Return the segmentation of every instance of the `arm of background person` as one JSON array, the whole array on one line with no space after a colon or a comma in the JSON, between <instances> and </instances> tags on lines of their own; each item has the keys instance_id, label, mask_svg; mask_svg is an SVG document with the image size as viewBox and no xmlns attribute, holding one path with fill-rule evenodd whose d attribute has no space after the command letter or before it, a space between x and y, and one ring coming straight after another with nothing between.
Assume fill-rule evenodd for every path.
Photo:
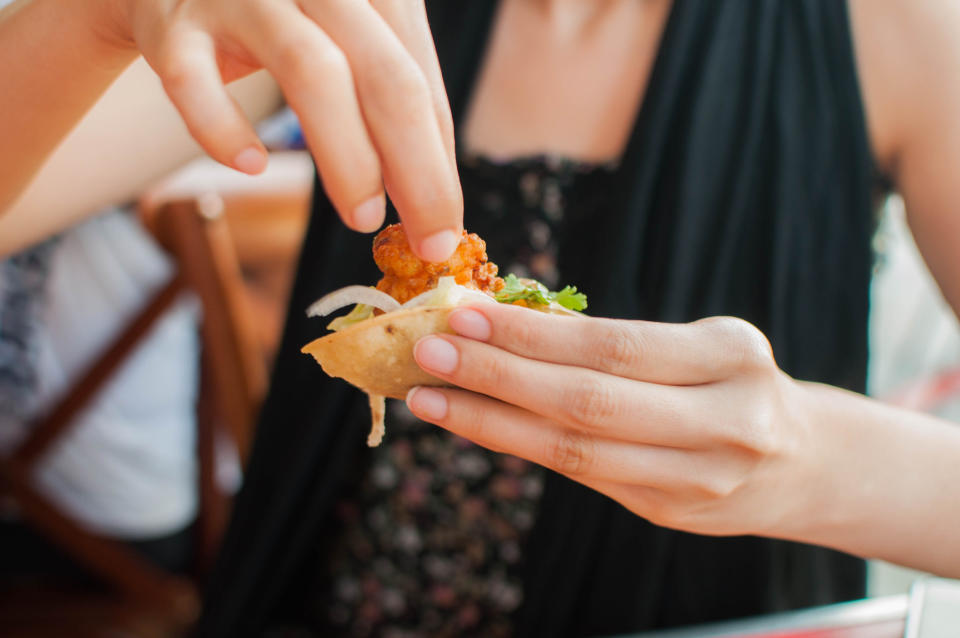
<instances>
[{"instance_id":1,"label":"arm of background person","mask_svg":"<svg viewBox=\"0 0 960 638\"><path fill-rule=\"evenodd\" d=\"M203 152L187 130L176 110L166 97L159 79L141 58L127 68L48 159L25 192L0 218L0 257L14 253L77 222L109 205L131 201L149 185ZM256 121L275 111L282 104L278 86L267 73L261 71L231 84L228 90L251 121Z\"/></svg>"}]
</instances>

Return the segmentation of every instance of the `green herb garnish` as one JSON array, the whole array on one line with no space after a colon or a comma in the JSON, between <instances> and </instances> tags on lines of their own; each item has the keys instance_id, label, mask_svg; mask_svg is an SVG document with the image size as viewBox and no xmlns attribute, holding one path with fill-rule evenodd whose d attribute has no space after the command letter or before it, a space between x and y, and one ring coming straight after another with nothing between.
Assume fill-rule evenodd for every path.
<instances>
[{"instance_id":1,"label":"green herb garnish","mask_svg":"<svg viewBox=\"0 0 960 638\"><path fill-rule=\"evenodd\" d=\"M555 302L570 310L581 311L587 307L586 295L577 291L576 287L568 286L557 292L551 292L544 285L532 280L522 281L513 274L509 274L504 279L504 286L494 297L497 302L512 304L518 301L523 301L528 304L545 306Z\"/></svg>"}]
</instances>

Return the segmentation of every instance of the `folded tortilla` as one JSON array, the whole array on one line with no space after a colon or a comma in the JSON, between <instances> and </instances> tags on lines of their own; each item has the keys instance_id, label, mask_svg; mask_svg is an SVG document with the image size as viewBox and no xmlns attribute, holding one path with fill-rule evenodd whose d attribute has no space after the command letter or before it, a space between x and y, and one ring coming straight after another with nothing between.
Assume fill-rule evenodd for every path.
<instances>
[{"instance_id":1,"label":"folded tortilla","mask_svg":"<svg viewBox=\"0 0 960 638\"><path fill-rule=\"evenodd\" d=\"M315 340L302 348L302 352L312 355L328 375L344 379L372 396L383 396L404 400L410 389L418 385L435 386L450 386L446 382L423 371L414 360L413 347L420 338L437 333L453 333L447 323L448 316L457 306L423 306L386 313L363 321Z\"/></svg>"}]
</instances>

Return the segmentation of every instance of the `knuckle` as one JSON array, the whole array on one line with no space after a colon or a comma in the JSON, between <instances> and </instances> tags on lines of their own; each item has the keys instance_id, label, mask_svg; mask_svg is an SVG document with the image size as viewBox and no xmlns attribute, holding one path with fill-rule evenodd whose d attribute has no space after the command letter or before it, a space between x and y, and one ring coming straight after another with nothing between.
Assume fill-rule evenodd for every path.
<instances>
[{"instance_id":1,"label":"knuckle","mask_svg":"<svg viewBox=\"0 0 960 638\"><path fill-rule=\"evenodd\" d=\"M713 337L717 342L725 344L728 359L736 370L744 372L757 372L768 371L773 368L773 355L771 345L763 333L749 322L735 317L713 317L702 321L713 333Z\"/></svg>"},{"instance_id":2,"label":"knuckle","mask_svg":"<svg viewBox=\"0 0 960 638\"><path fill-rule=\"evenodd\" d=\"M580 433L570 430L566 430L549 445L546 455L550 467L562 474L569 476L578 476L586 474L592 466L595 458L594 444L590 438Z\"/></svg>"},{"instance_id":3,"label":"knuckle","mask_svg":"<svg viewBox=\"0 0 960 638\"><path fill-rule=\"evenodd\" d=\"M316 47L312 54L313 59L309 61L309 66L312 71L321 75L325 78L349 78L351 74L350 66L346 55L338 48L331 46Z\"/></svg>"},{"instance_id":4,"label":"knuckle","mask_svg":"<svg viewBox=\"0 0 960 638\"><path fill-rule=\"evenodd\" d=\"M412 126L433 114L432 96L426 79L413 62L405 63L391 59L375 64L370 80L378 98L366 104L385 118L397 122L397 125Z\"/></svg>"},{"instance_id":5,"label":"knuckle","mask_svg":"<svg viewBox=\"0 0 960 638\"><path fill-rule=\"evenodd\" d=\"M197 74L195 63L186 56L174 54L168 54L159 62L158 71L164 86L169 93L175 94L181 93L190 86Z\"/></svg>"},{"instance_id":6,"label":"knuckle","mask_svg":"<svg viewBox=\"0 0 960 638\"><path fill-rule=\"evenodd\" d=\"M641 337L627 322L612 320L604 323L599 334L592 347L594 354L594 361L597 367L603 370L618 371L632 368L640 361L644 349Z\"/></svg>"},{"instance_id":7,"label":"knuckle","mask_svg":"<svg viewBox=\"0 0 960 638\"><path fill-rule=\"evenodd\" d=\"M509 323L510 336L514 346L520 353L535 353L541 351L542 334L538 326L534 325L533 321L514 321Z\"/></svg>"},{"instance_id":8,"label":"knuckle","mask_svg":"<svg viewBox=\"0 0 960 638\"><path fill-rule=\"evenodd\" d=\"M457 421L460 433L467 438L477 441L484 441L488 438L490 426L489 421L489 411L483 409L476 401L462 401L448 412L447 422ZM454 407L453 401L450 406Z\"/></svg>"},{"instance_id":9,"label":"knuckle","mask_svg":"<svg viewBox=\"0 0 960 638\"><path fill-rule=\"evenodd\" d=\"M349 66L346 58L342 51L333 46L321 46L318 42L306 37L285 38L277 49L277 62L282 70L295 78L320 77L327 83L333 78L346 77L349 73Z\"/></svg>"},{"instance_id":10,"label":"knuckle","mask_svg":"<svg viewBox=\"0 0 960 638\"><path fill-rule=\"evenodd\" d=\"M447 218L453 213L460 214L463 209L463 201L455 181L449 180L442 183L436 183L432 189L420 189L414 194L414 198L419 200L417 206L419 210L430 212L430 217L434 219Z\"/></svg>"},{"instance_id":11,"label":"knuckle","mask_svg":"<svg viewBox=\"0 0 960 638\"><path fill-rule=\"evenodd\" d=\"M695 488L699 496L710 501L717 501L726 499L733 495L740 483L734 477L726 476L711 475L709 476L702 476L696 484Z\"/></svg>"},{"instance_id":12,"label":"knuckle","mask_svg":"<svg viewBox=\"0 0 960 638\"><path fill-rule=\"evenodd\" d=\"M777 454L779 447L779 443L772 414L773 410L769 401L757 400L751 408L740 431L739 443L741 448L754 457L765 457Z\"/></svg>"},{"instance_id":13,"label":"knuckle","mask_svg":"<svg viewBox=\"0 0 960 638\"><path fill-rule=\"evenodd\" d=\"M573 389L565 394L565 411L570 422L574 425L583 429L594 431L602 429L607 422L617 414L616 398L611 387L601 380L589 376L580 380Z\"/></svg>"},{"instance_id":14,"label":"knuckle","mask_svg":"<svg viewBox=\"0 0 960 638\"><path fill-rule=\"evenodd\" d=\"M480 368L481 381L482 387L491 391L511 383L511 370L509 364L499 357L485 357Z\"/></svg>"},{"instance_id":15,"label":"knuckle","mask_svg":"<svg viewBox=\"0 0 960 638\"><path fill-rule=\"evenodd\" d=\"M395 64L384 65L384 70L389 72L381 75L380 82L389 83L390 88L400 96L400 106L406 105L417 109L419 114L426 103L432 105L430 86L421 71L413 64Z\"/></svg>"},{"instance_id":16,"label":"knuckle","mask_svg":"<svg viewBox=\"0 0 960 638\"><path fill-rule=\"evenodd\" d=\"M723 477L718 473L716 465L708 458L703 455L692 455L688 457L688 461L682 476L678 477L677 487L686 500L692 499L696 502L711 501L721 498L726 494L727 487Z\"/></svg>"}]
</instances>

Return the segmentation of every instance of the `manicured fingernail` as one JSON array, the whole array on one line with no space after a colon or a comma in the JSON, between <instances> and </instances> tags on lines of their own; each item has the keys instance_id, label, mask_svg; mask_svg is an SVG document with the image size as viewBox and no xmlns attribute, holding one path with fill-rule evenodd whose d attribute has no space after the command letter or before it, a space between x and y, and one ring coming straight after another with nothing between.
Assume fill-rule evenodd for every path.
<instances>
[{"instance_id":1,"label":"manicured fingernail","mask_svg":"<svg viewBox=\"0 0 960 638\"><path fill-rule=\"evenodd\" d=\"M418 341L414 349L414 355L417 362L426 369L443 374L450 374L457 368L459 355L455 347L445 340L437 337L429 336Z\"/></svg>"},{"instance_id":2,"label":"manicured fingernail","mask_svg":"<svg viewBox=\"0 0 960 638\"><path fill-rule=\"evenodd\" d=\"M353 223L356 229L362 232L372 232L378 229L384 221L386 204L384 195L380 194L367 200L355 208L353 212Z\"/></svg>"},{"instance_id":3,"label":"manicured fingernail","mask_svg":"<svg viewBox=\"0 0 960 638\"><path fill-rule=\"evenodd\" d=\"M469 309L459 309L450 314L448 321L449 326L459 334L469 338L484 341L490 338L492 331L492 327L490 321L481 313L477 311Z\"/></svg>"},{"instance_id":4,"label":"manicured fingernail","mask_svg":"<svg viewBox=\"0 0 960 638\"><path fill-rule=\"evenodd\" d=\"M424 420L433 421L441 420L446 417L448 409L448 405L446 397L440 392L429 388L417 386L411 389L408 393L406 399L407 406L413 414Z\"/></svg>"},{"instance_id":5,"label":"manicured fingernail","mask_svg":"<svg viewBox=\"0 0 960 638\"><path fill-rule=\"evenodd\" d=\"M238 154L234 160L234 167L245 173L252 174L258 174L263 171L266 166L267 158L264 152L258 147L253 146L247 148Z\"/></svg>"},{"instance_id":6,"label":"manicured fingernail","mask_svg":"<svg viewBox=\"0 0 960 638\"><path fill-rule=\"evenodd\" d=\"M421 258L433 262L442 262L450 258L459 243L459 237L453 230L444 230L433 234L422 240L419 245L419 253Z\"/></svg>"}]
</instances>

